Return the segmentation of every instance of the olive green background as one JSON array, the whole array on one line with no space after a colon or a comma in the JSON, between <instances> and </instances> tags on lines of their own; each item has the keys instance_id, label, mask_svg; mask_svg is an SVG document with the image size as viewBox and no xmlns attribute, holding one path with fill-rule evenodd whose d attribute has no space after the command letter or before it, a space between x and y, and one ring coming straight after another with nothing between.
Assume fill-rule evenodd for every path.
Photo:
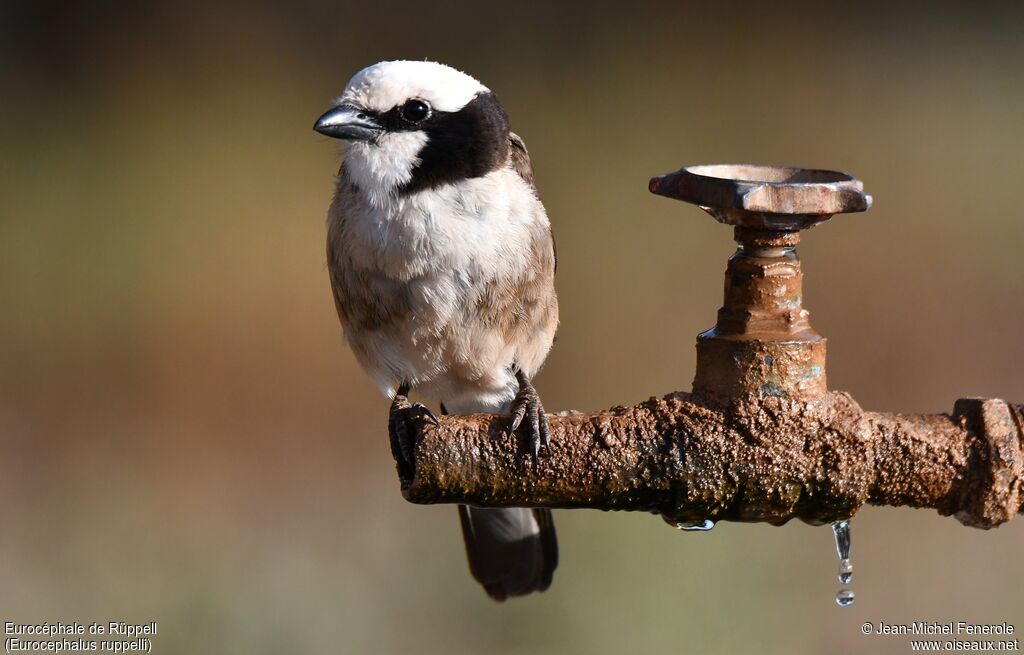
<instances>
[{"instance_id":1,"label":"olive green background","mask_svg":"<svg viewBox=\"0 0 1024 655\"><path fill-rule=\"evenodd\" d=\"M467 572L454 508L409 506L400 496L385 433L386 404L342 344L325 271L324 224L339 144L310 130L354 71L386 58L434 58L468 71L496 91L531 150L539 188L558 238L562 329L537 385L549 410L596 410L691 386L695 335L715 321L732 234L694 207L648 194L647 178L692 163L751 162L838 168L860 177L876 202L870 213L839 217L803 236L805 301L817 329L829 338L829 383L877 411L944 412L965 395L1024 400L1022 175L1024 22L1006 6L842 4L625 3L251 2L240 3L4 2L0 39L0 620L158 620L157 653L905 653L910 639L860 635L864 621L961 620L1023 624L1024 521L984 533L924 510L867 508L853 520L854 607L836 608L836 557L829 528L722 524L708 534L679 533L650 515L557 511L562 563L548 593L499 605L488 601Z\"/></svg>"}]
</instances>

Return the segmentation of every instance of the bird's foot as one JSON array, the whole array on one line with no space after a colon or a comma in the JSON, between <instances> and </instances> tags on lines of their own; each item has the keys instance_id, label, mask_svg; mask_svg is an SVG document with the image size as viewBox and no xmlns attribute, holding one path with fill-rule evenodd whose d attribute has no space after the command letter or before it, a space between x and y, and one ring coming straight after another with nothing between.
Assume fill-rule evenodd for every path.
<instances>
[{"instance_id":1,"label":"bird's foot","mask_svg":"<svg viewBox=\"0 0 1024 655\"><path fill-rule=\"evenodd\" d=\"M414 454L415 440L415 424L425 418L432 420L436 424L438 420L435 414L427 407L420 403L411 403L407 397L408 388L403 387L398 390L391 404L389 415L389 434L392 454L398 465L399 474L402 479L410 479L415 469L415 458Z\"/></svg>"},{"instance_id":2,"label":"bird's foot","mask_svg":"<svg viewBox=\"0 0 1024 655\"><path fill-rule=\"evenodd\" d=\"M511 405L512 420L510 426L510 433L516 434L522 426L526 432L523 436L529 439L530 448L535 458L539 458L541 445L550 452L550 442L549 427L546 415L538 393L525 373L517 370L516 375L520 388Z\"/></svg>"}]
</instances>

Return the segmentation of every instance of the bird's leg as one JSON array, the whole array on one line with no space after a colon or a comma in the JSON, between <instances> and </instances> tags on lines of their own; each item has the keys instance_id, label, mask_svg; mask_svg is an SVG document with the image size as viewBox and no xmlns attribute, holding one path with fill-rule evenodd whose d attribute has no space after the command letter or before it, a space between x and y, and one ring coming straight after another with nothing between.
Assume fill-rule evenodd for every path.
<instances>
[{"instance_id":1,"label":"bird's leg","mask_svg":"<svg viewBox=\"0 0 1024 655\"><path fill-rule=\"evenodd\" d=\"M410 478L415 467L414 456L414 426L415 422L427 417L437 423L438 419L431 410L421 403L410 403L408 396L410 389L410 384L404 383L398 387L390 408L389 419L389 434L392 454L399 466L399 473L402 478Z\"/></svg>"},{"instance_id":2,"label":"bird's leg","mask_svg":"<svg viewBox=\"0 0 1024 655\"><path fill-rule=\"evenodd\" d=\"M515 373L519 386L519 390L514 399L511 406L512 419L509 430L513 433L518 431L521 425L526 425L526 435L529 439L532 452L535 458L539 457L541 444L550 451L549 425L539 395L525 372L516 367Z\"/></svg>"}]
</instances>

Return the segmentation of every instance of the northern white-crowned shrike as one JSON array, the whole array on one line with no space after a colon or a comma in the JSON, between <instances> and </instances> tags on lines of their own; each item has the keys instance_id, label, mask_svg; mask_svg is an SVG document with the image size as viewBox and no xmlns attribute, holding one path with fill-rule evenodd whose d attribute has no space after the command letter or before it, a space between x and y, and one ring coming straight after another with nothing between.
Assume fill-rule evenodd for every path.
<instances>
[{"instance_id":1,"label":"northern white-crowned shrike","mask_svg":"<svg viewBox=\"0 0 1024 655\"><path fill-rule=\"evenodd\" d=\"M443 411L454 413L492 412L512 414L510 429L528 440L532 457L550 446L544 410L531 381L550 349L559 319L554 283L556 256L549 222L534 185L530 160L522 139L511 132L507 115L493 92L470 76L442 64L424 61L387 61L366 68L352 77L333 107L316 121L315 130L346 142L328 219L328 264L336 305L346 339L363 368L393 401L389 430L400 472L412 470L410 428L403 419L410 391L440 402ZM550 510L519 508L486 509L460 506L459 511L471 572L496 600L547 589L557 565L557 542Z\"/></svg>"}]
</instances>

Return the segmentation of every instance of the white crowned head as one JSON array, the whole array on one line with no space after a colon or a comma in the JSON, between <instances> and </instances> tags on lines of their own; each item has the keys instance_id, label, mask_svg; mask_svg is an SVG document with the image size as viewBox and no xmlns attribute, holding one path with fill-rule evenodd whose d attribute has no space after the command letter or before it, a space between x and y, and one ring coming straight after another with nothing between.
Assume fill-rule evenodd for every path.
<instances>
[{"instance_id":1,"label":"white crowned head","mask_svg":"<svg viewBox=\"0 0 1024 655\"><path fill-rule=\"evenodd\" d=\"M363 69L353 76L335 102L335 107L320 117L314 127L316 131L345 141L344 168L348 179L372 198L381 201L400 193L409 193L465 178L484 174L500 163L507 152L508 120L494 94L476 79L449 66L430 61L384 61Z\"/></svg>"}]
</instances>

